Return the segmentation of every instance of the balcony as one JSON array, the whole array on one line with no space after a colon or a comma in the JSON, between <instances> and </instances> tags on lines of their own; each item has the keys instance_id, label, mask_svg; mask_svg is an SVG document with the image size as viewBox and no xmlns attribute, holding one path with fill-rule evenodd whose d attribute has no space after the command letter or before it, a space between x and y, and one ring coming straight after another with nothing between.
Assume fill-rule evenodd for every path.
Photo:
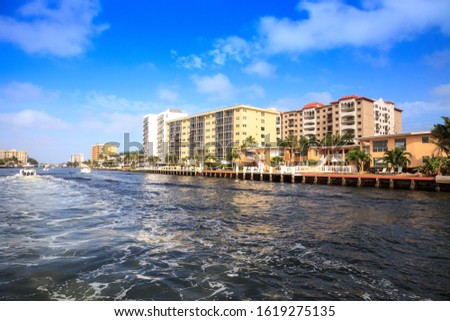
<instances>
[{"instance_id":1,"label":"balcony","mask_svg":"<svg viewBox=\"0 0 450 321\"><path fill-rule=\"evenodd\" d=\"M355 123L355 117L351 116L352 117L343 117L341 120L341 124L344 125L354 125Z\"/></svg>"},{"instance_id":2,"label":"balcony","mask_svg":"<svg viewBox=\"0 0 450 321\"><path fill-rule=\"evenodd\" d=\"M341 109L341 113L348 113L353 112L355 111L355 107L354 106L350 107L346 107L342 106Z\"/></svg>"},{"instance_id":3,"label":"balcony","mask_svg":"<svg viewBox=\"0 0 450 321\"><path fill-rule=\"evenodd\" d=\"M305 127L304 129L304 133L311 133L315 132L316 128L314 127Z\"/></svg>"}]
</instances>

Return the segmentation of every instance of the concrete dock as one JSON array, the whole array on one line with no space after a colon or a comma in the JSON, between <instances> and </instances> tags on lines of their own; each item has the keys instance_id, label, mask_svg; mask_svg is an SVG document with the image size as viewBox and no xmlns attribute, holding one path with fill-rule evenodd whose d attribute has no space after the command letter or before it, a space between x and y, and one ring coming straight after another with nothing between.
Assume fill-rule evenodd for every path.
<instances>
[{"instance_id":1,"label":"concrete dock","mask_svg":"<svg viewBox=\"0 0 450 321\"><path fill-rule=\"evenodd\" d=\"M284 183L292 183L328 185L332 185L394 189L399 189L420 190L450 192L450 186L447 182L438 181L433 177L425 177L401 175L370 175L348 174L326 173L304 173L296 174L275 172L271 173L266 172L260 173L260 172L215 170L198 170L182 168L174 169L160 168L162 169L139 169L135 171L157 174L188 176L198 176L216 178L223 178Z\"/></svg>"}]
</instances>

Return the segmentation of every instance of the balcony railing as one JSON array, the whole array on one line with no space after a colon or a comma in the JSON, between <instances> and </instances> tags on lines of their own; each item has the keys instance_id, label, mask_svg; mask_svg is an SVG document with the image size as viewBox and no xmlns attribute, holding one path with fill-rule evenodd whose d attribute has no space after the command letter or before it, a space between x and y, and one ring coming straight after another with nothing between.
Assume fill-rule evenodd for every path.
<instances>
[{"instance_id":1,"label":"balcony railing","mask_svg":"<svg viewBox=\"0 0 450 321\"><path fill-rule=\"evenodd\" d=\"M342 106L341 108L341 112L345 113L348 112L352 112L356 109L355 108L354 106L346 107Z\"/></svg>"}]
</instances>

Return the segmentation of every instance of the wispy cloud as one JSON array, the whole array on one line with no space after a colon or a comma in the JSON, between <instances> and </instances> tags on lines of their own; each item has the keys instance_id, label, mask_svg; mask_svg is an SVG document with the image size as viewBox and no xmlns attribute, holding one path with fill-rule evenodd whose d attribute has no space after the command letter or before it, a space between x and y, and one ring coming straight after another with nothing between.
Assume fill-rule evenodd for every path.
<instances>
[{"instance_id":1,"label":"wispy cloud","mask_svg":"<svg viewBox=\"0 0 450 321\"><path fill-rule=\"evenodd\" d=\"M435 68L441 68L447 65L450 65L450 49L446 49L448 50L443 50L435 52L426 57L425 58L425 63Z\"/></svg>"},{"instance_id":2,"label":"wispy cloud","mask_svg":"<svg viewBox=\"0 0 450 321\"><path fill-rule=\"evenodd\" d=\"M243 63L243 60L249 57L251 48L250 44L244 39L236 36L232 36L224 39L219 39L215 42L213 50L209 51L209 55L211 55L215 64L219 65L223 65L229 60L238 62L239 63Z\"/></svg>"},{"instance_id":3,"label":"wispy cloud","mask_svg":"<svg viewBox=\"0 0 450 321\"><path fill-rule=\"evenodd\" d=\"M375 6L368 6L371 2L365 1L366 7L358 8L340 1L328 1L324 2L302 1L298 4L298 9L307 13L308 18L300 20L282 19L268 16L261 19L259 29L261 40L266 51L270 53L300 53L305 51L331 49L345 46L378 48L379 47L388 47L397 42L414 38L419 34L431 28L438 27L444 34L450 34L450 2L446 0L435 0L432 4L427 0L417 0L413 2L406 0L391 1L387 0L378 0Z\"/></svg>"},{"instance_id":4,"label":"wispy cloud","mask_svg":"<svg viewBox=\"0 0 450 321\"><path fill-rule=\"evenodd\" d=\"M177 65L183 68L188 69L200 69L204 68L205 64L200 56L193 54L186 56L179 56L176 50L171 50L171 54L174 59L176 59L176 61Z\"/></svg>"},{"instance_id":5,"label":"wispy cloud","mask_svg":"<svg viewBox=\"0 0 450 321\"><path fill-rule=\"evenodd\" d=\"M125 113L120 113L117 112L113 113L102 113L98 114L96 118L87 119L82 121L77 126L86 130L90 130L96 132L100 132L109 134L118 135L125 133L136 132L141 132L140 128L142 127L142 115L138 115Z\"/></svg>"},{"instance_id":6,"label":"wispy cloud","mask_svg":"<svg viewBox=\"0 0 450 321\"><path fill-rule=\"evenodd\" d=\"M401 102L396 104L397 108L403 109L403 123L408 125L402 131L407 131L428 130L432 128L434 124L441 122L441 117L444 116L450 117L450 84L441 84L431 89L431 94L435 97L429 101L419 101Z\"/></svg>"},{"instance_id":7,"label":"wispy cloud","mask_svg":"<svg viewBox=\"0 0 450 321\"><path fill-rule=\"evenodd\" d=\"M278 108L278 109L286 111L302 109L304 105L313 102L319 102L327 104L333 100L331 93L326 91L321 92L308 92L303 95L298 97L294 96L288 97L283 97L276 100L271 103L271 106Z\"/></svg>"},{"instance_id":8,"label":"wispy cloud","mask_svg":"<svg viewBox=\"0 0 450 321\"><path fill-rule=\"evenodd\" d=\"M265 78L269 78L274 76L276 71L276 67L273 65L263 60L257 60L252 63L243 69L245 73L259 76Z\"/></svg>"},{"instance_id":9,"label":"wispy cloud","mask_svg":"<svg viewBox=\"0 0 450 321\"><path fill-rule=\"evenodd\" d=\"M149 101L131 100L123 97L119 97L113 94L105 94L98 92L92 91L94 92L89 92L86 96L86 101L83 107L88 110L103 112L107 111L114 112L119 112L140 113L144 114L153 112L154 110L158 110L159 108L163 108L162 104L157 103Z\"/></svg>"},{"instance_id":10,"label":"wispy cloud","mask_svg":"<svg viewBox=\"0 0 450 321\"><path fill-rule=\"evenodd\" d=\"M178 96L179 96L177 92L171 89L166 88L162 88L158 90L158 95L160 99L171 102L175 102L178 98Z\"/></svg>"},{"instance_id":11,"label":"wispy cloud","mask_svg":"<svg viewBox=\"0 0 450 321\"><path fill-rule=\"evenodd\" d=\"M228 77L221 73L211 76L201 76L195 75L191 77L192 80L196 86L198 92L200 93L207 94L211 96L211 98L222 100L229 98L234 94L236 89L231 83Z\"/></svg>"},{"instance_id":12,"label":"wispy cloud","mask_svg":"<svg viewBox=\"0 0 450 321\"><path fill-rule=\"evenodd\" d=\"M443 84L437 86L432 89L432 94L436 96L444 97L450 101L450 84ZM449 106L449 114L450 112L450 104Z\"/></svg>"},{"instance_id":13,"label":"wispy cloud","mask_svg":"<svg viewBox=\"0 0 450 321\"><path fill-rule=\"evenodd\" d=\"M56 3L44 0L33 0L22 6L18 10L18 18L4 16L0 16L0 41L10 42L16 45L29 54L45 54L66 57L77 56L83 53L90 46L92 38L108 28L107 24L96 24L92 21L101 9L97 0L62 0L56 1Z\"/></svg>"},{"instance_id":14,"label":"wispy cloud","mask_svg":"<svg viewBox=\"0 0 450 321\"><path fill-rule=\"evenodd\" d=\"M10 126L16 127L42 129L70 129L71 127L68 123L45 112L31 109L27 109L19 112L13 113L0 113L0 123L6 124Z\"/></svg>"},{"instance_id":15,"label":"wispy cloud","mask_svg":"<svg viewBox=\"0 0 450 321\"><path fill-rule=\"evenodd\" d=\"M14 81L0 87L0 92L3 99L15 101L22 101L33 100L42 98L43 94L42 88L34 84L26 82L20 82Z\"/></svg>"}]
</instances>

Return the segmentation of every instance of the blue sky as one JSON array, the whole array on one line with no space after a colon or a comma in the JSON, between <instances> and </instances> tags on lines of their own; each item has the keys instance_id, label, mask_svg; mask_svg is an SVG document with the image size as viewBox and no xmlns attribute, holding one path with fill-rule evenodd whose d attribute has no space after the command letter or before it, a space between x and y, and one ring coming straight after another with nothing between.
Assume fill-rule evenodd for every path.
<instances>
[{"instance_id":1,"label":"blue sky","mask_svg":"<svg viewBox=\"0 0 450 321\"><path fill-rule=\"evenodd\" d=\"M189 1L161 0L148 1L46 0L6 0L0 2L0 149L28 150L29 155L43 162L61 162L69 160L71 154L83 152L88 159L91 144L117 141L123 145L123 133L129 133L132 141L142 142L142 115L149 113L158 113L168 108L179 108L190 114L242 103L262 107L275 107L281 111L295 110L312 101L327 103L342 96L352 94L394 101L403 111L403 131L429 130L443 115L450 116L450 1L446 0L277 1L193 0Z\"/></svg>"}]
</instances>

